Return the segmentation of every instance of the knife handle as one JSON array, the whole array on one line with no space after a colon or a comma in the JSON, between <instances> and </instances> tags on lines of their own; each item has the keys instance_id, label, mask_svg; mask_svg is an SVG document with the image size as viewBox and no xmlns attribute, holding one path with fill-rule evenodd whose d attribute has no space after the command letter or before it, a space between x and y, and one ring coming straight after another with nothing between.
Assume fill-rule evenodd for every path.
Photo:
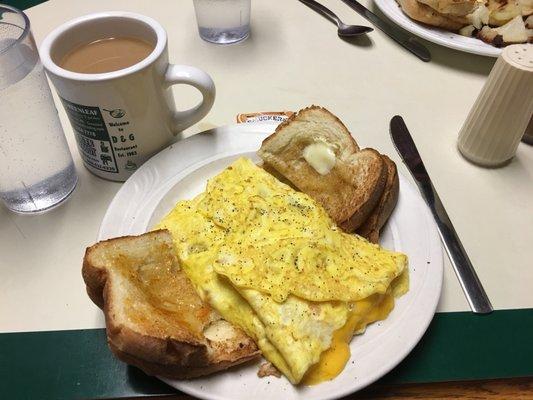
<instances>
[{"instance_id":1,"label":"knife handle","mask_svg":"<svg viewBox=\"0 0 533 400\"><path fill-rule=\"evenodd\" d=\"M394 27L390 24L369 10L356 0L341 0L355 11L375 25L379 29L405 48L422 60L428 63L431 59L431 55L428 49L422 44L414 39L415 38L399 28Z\"/></svg>"},{"instance_id":2,"label":"knife handle","mask_svg":"<svg viewBox=\"0 0 533 400\"><path fill-rule=\"evenodd\" d=\"M460 284L470 306L474 313L484 314L492 312L493 308L487 295L462 244L448 215L430 179L422 180L417 179L420 188L425 195L424 197L435 219L440 236Z\"/></svg>"},{"instance_id":3,"label":"knife handle","mask_svg":"<svg viewBox=\"0 0 533 400\"><path fill-rule=\"evenodd\" d=\"M392 34L389 36L398 41L402 46L410 51L419 58L427 63L431 60L431 56L427 48L411 36L405 35L406 39L401 42Z\"/></svg>"}]
</instances>

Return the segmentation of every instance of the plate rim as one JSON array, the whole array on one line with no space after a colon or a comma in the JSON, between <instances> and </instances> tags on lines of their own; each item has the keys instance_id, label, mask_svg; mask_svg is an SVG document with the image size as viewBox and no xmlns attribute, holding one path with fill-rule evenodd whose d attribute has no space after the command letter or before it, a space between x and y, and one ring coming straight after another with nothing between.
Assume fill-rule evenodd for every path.
<instances>
[{"instance_id":1,"label":"plate rim","mask_svg":"<svg viewBox=\"0 0 533 400\"><path fill-rule=\"evenodd\" d=\"M406 19L399 18L395 13L391 11L390 6L391 2L401 10L398 4L395 0L372 0L379 9L382 12L395 24L415 35L436 44L459 51L488 57L497 58L501 54L502 50L498 48L485 43L478 39L462 36L454 32L434 27L430 27L411 19L401 11ZM442 32L448 35L458 36L462 38L476 40L476 42L471 45L463 43L457 43L451 38L434 37L433 32ZM474 46L482 44L484 46Z\"/></svg>"},{"instance_id":2,"label":"plate rim","mask_svg":"<svg viewBox=\"0 0 533 400\"><path fill-rule=\"evenodd\" d=\"M425 333L434 316L442 292L443 274L443 255L439 237L434 222L431 218L430 212L415 186L405 177L400 174L401 186L404 190L413 191L421 204L423 204L424 220L428 227L428 254L431 254L432 267L437 267L438 271L434 272L436 281L432 284L435 288L438 295L434 296L433 301L428 310L426 316L419 321L421 328L416 336L416 340L410 341L407 346L399 347L393 362L386 363L383 369L379 369L370 379L365 380L363 385L348 385L328 395L313 394L309 393L302 394L305 398L326 400L338 398L357 391L371 384L382 377L396 367L412 350L419 342ZM107 239L105 226L111 218L116 207L120 205L121 197L131 186L136 184L136 179L141 178L143 173L156 165L164 159L165 154L171 152L174 147L178 148L185 143L193 144L200 141L202 134L230 133L233 131L266 134L271 133L278 123L262 123L256 123L227 125L205 131L182 140L171 145L154 156L144 164L124 183L111 202L102 220L97 240ZM224 394L204 393L201 387L197 388L189 386L191 381L183 381L173 380L157 377L171 386L185 393L202 398L216 400L223 400L232 398ZM172 176L181 176L185 170L195 170L206 163L206 159L215 159L217 154L229 154L228 150L217 153L206 153L202 158L174 171ZM137 233L131 231L123 235ZM160 185L167 181L161 181Z\"/></svg>"}]
</instances>

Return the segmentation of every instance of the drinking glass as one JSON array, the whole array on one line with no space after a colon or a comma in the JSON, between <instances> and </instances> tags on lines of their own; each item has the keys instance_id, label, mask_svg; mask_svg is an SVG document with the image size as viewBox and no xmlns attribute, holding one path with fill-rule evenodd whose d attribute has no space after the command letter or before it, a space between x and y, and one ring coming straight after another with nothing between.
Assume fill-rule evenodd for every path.
<instances>
[{"instance_id":1,"label":"drinking glass","mask_svg":"<svg viewBox=\"0 0 533 400\"><path fill-rule=\"evenodd\" d=\"M10 210L22 213L32 213L46 210L58 205L71 194L77 184L77 176L73 161L62 128L31 31L28 18L22 11L0 3L0 197Z\"/></svg>"},{"instance_id":2,"label":"drinking glass","mask_svg":"<svg viewBox=\"0 0 533 400\"><path fill-rule=\"evenodd\" d=\"M244 40L249 36L250 26L250 0L194 0L194 5L200 37L206 41L218 44L226 44L235 43Z\"/></svg>"}]
</instances>

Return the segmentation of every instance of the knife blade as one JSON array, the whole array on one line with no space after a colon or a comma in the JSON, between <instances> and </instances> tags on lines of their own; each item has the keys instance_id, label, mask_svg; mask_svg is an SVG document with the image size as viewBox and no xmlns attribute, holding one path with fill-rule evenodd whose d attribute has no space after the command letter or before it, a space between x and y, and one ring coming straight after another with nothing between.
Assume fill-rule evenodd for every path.
<instances>
[{"instance_id":1,"label":"knife blade","mask_svg":"<svg viewBox=\"0 0 533 400\"><path fill-rule=\"evenodd\" d=\"M475 313L485 314L493 311L490 301L461 242L445 209L433 185L414 142L402 117L397 115L390 120L390 135L397 150L415 180L418 187L436 222L440 237L471 309Z\"/></svg>"},{"instance_id":2,"label":"knife blade","mask_svg":"<svg viewBox=\"0 0 533 400\"><path fill-rule=\"evenodd\" d=\"M382 31L402 46L411 52L423 61L428 62L431 60L431 55L428 49L423 45L417 41L411 36L400 30L395 28L370 11L356 0L341 0L347 5L369 21L373 23L376 27Z\"/></svg>"}]
</instances>

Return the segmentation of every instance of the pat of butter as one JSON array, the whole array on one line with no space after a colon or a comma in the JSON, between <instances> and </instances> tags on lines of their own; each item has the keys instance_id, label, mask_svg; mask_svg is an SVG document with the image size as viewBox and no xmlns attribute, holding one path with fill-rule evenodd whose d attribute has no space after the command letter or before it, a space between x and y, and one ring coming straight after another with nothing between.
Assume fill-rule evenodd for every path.
<instances>
[{"instance_id":1,"label":"pat of butter","mask_svg":"<svg viewBox=\"0 0 533 400\"><path fill-rule=\"evenodd\" d=\"M335 164L336 160L335 154L331 148L324 143L319 142L317 143L313 143L304 148L303 153L304 158L319 174L324 175L328 174L331 170Z\"/></svg>"}]
</instances>

